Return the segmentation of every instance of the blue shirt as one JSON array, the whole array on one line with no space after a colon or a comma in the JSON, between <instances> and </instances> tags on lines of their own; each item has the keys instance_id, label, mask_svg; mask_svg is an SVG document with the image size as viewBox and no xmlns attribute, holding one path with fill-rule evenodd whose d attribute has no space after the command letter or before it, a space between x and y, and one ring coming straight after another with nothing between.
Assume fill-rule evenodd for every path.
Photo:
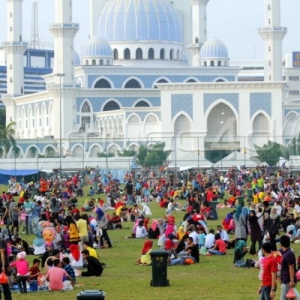
<instances>
[{"instance_id":1,"label":"blue shirt","mask_svg":"<svg viewBox=\"0 0 300 300\"><path fill-rule=\"evenodd\" d=\"M68 274L74 281L75 283L76 279L76 276L73 268L71 268L73 267L69 265L65 265L64 268L65 270Z\"/></svg>"},{"instance_id":2,"label":"blue shirt","mask_svg":"<svg viewBox=\"0 0 300 300\"><path fill-rule=\"evenodd\" d=\"M198 237L199 245L204 245L205 243L205 239L206 235L203 233L199 234L198 233Z\"/></svg>"},{"instance_id":3,"label":"blue shirt","mask_svg":"<svg viewBox=\"0 0 300 300\"><path fill-rule=\"evenodd\" d=\"M40 217L41 207L42 206L36 205L33 207L32 216L35 217Z\"/></svg>"}]
</instances>

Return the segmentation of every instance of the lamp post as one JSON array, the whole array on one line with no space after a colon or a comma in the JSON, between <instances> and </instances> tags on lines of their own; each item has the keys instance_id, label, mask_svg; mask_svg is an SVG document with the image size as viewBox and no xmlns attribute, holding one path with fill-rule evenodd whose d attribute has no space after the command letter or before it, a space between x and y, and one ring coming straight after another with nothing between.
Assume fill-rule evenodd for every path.
<instances>
[{"instance_id":1,"label":"lamp post","mask_svg":"<svg viewBox=\"0 0 300 300\"><path fill-rule=\"evenodd\" d=\"M59 105L60 109L59 109L60 127L60 139L59 141L60 145L60 149L59 153L60 157L60 178L62 178L62 143L62 83L61 85L62 78L66 75L63 73L57 73L53 75L59 77L59 83L60 87L59 92Z\"/></svg>"}]
</instances>

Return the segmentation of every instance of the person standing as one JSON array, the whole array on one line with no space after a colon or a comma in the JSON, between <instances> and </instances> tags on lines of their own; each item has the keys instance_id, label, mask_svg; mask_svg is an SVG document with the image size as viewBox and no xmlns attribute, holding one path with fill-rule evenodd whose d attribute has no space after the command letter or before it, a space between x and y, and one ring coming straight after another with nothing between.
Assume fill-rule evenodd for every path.
<instances>
[{"instance_id":1,"label":"person standing","mask_svg":"<svg viewBox=\"0 0 300 300\"><path fill-rule=\"evenodd\" d=\"M18 234L19 226L19 220L18 222L19 216L19 208L17 204L13 198L12 199L9 206L9 218L12 225L11 230L12 235L16 236Z\"/></svg>"},{"instance_id":2,"label":"person standing","mask_svg":"<svg viewBox=\"0 0 300 300\"><path fill-rule=\"evenodd\" d=\"M294 252L291 250L290 245L290 238L286 235L280 237L280 242L281 248L283 251L281 265L281 296L280 300L287 300L286 295L288 292L290 288L294 288L296 284L296 258Z\"/></svg>"},{"instance_id":3,"label":"person standing","mask_svg":"<svg viewBox=\"0 0 300 300\"><path fill-rule=\"evenodd\" d=\"M258 294L260 294L261 295L260 300L268 300L275 299L276 287L277 264L276 260L272 254L272 247L270 243L264 243L262 246L262 253L265 259L264 261L263 268L263 272L261 285L258 290Z\"/></svg>"},{"instance_id":4,"label":"person standing","mask_svg":"<svg viewBox=\"0 0 300 300\"><path fill-rule=\"evenodd\" d=\"M100 238L100 243L101 247L104 247L104 239L105 239L109 248L112 248L112 245L109 237L107 232L108 220L104 212L103 215L99 221L98 219L98 228L102 229L102 234Z\"/></svg>"},{"instance_id":5,"label":"person standing","mask_svg":"<svg viewBox=\"0 0 300 300\"><path fill-rule=\"evenodd\" d=\"M262 241L262 233L261 228L258 222L258 218L256 215L256 214L255 210L251 210L249 215L248 222L248 228L251 239L251 244L250 253L251 255L255 255L257 253L256 250L256 242L258 242L259 248L258 246L258 251L261 247Z\"/></svg>"},{"instance_id":6,"label":"person standing","mask_svg":"<svg viewBox=\"0 0 300 300\"><path fill-rule=\"evenodd\" d=\"M1 235L0 240L0 266L1 272L5 272L8 276L8 270L9 264L7 252L7 247L6 242ZM3 291L5 300L12 300L12 298L10 288L8 283L4 284L1 284L2 286Z\"/></svg>"},{"instance_id":7,"label":"person standing","mask_svg":"<svg viewBox=\"0 0 300 300\"><path fill-rule=\"evenodd\" d=\"M84 242L88 242L88 225L86 220L81 217L77 214L75 214L74 217L78 230L80 238L79 247L80 247L80 251L82 251L84 250L83 245Z\"/></svg>"},{"instance_id":8,"label":"person standing","mask_svg":"<svg viewBox=\"0 0 300 300\"><path fill-rule=\"evenodd\" d=\"M30 202L30 198L26 197L25 201L23 205L24 210L26 214L25 226L26 228L26 234L31 234L33 233L32 222L33 222L32 213L35 205L31 200Z\"/></svg>"},{"instance_id":9,"label":"person standing","mask_svg":"<svg viewBox=\"0 0 300 300\"><path fill-rule=\"evenodd\" d=\"M276 237L278 233L279 235L280 221L280 216L278 216L276 207L273 207L270 214L269 218L267 219L266 230L269 234L270 240L270 242L272 246L272 250L275 251L276 251Z\"/></svg>"},{"instance_id":10,"label":"person standing","mask_svg":"<svg viewBox=\"0 0 300 300\"><path fill-rule=\"evenodd\" d=\"M133 185L131 181L129 180L125 187L125 189L127 197L127 204L132 204L130 205L134 204L135 200L134 202L133 191Z\"/></svg>"}]
</instances>

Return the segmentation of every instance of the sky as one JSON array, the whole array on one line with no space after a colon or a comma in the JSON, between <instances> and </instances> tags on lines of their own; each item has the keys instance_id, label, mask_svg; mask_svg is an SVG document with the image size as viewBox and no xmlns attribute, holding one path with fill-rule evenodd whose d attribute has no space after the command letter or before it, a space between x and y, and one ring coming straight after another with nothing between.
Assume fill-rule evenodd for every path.
<instances>
[{"instance_id":1,"label":"sky","mask_svg":"<svg viewBox=\"0 0 300 300\"><path fill-rule=\"evenodd\" d=\"M207 25L208 37L214 37L223 41L228 49L230 60L244 60L263 59L263 42L258 33L258 27L264 26L264 0L210 0L207 9ZM300 51L300 20L299 16L300 8L300 0L281 0L282 26L288 27L288 33L283 42L283 55L295 51ZM82 48L88 40L89 32L89 0L73 0L73 21L80 24L80 29L75 38L75 48L80 54ZM50 23L54 23L54 0L37 0L39 3L39 25L40 41L47 42L53 42L53 38L48 29ZM31 4L33 0L23 0L23 8L24 12L23 23L23 39L30 42L31 30ZM4 42L6 38L6 0L0 0L0 43Z\"/></svg>"}]
</instances>

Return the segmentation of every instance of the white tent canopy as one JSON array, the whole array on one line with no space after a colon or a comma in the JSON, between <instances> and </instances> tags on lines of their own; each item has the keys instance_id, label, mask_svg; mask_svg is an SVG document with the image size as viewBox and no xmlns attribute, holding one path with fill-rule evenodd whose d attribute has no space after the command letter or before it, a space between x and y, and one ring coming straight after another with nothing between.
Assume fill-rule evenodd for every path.
<instances>
[{"instance_id":1,"label":"white tent canopy","mask_svg":"<svg viewBox=\"0 0 300 300\"><path fill-rule=\"evenodd\" d=\"M245 165L247 167L252 168L257 166L257 163L256 163L249 158L246 154L241 153L237 151L234 151L226 157L214 164L215 167L221 167L221 166L226 168L236 166L241 166Z\"/></svg>"}]
</instances>

